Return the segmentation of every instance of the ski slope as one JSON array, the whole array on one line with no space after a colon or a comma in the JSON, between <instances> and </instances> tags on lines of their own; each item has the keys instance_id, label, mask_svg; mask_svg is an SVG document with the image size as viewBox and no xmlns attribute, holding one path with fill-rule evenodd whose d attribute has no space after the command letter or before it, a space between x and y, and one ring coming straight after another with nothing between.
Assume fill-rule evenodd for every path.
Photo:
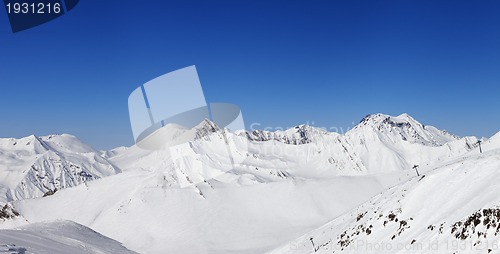
<instances>
[{"instance_id":1,"label":"ski slope","mask_svg":"<svg viewBox=\"0 0 500 254\"><path fill-rule=\"evenodd\" d=\"M13 218L0 220L0 228L8 229L32 224L64 220L75 222L122 243L126 248L139 253L262 253L275 249L276 253L290 252L290 243L301 248L295 253L314 251L320 243L333 242L329 237L318 237L317 228L334 222L346 227L351 225L346 216L358 216L354 209L370 210L367 201L380 202L380 211L387 217L397 201L392 191L407 185L405 191L429 180L432 173L462 163L479 168L481 159L489 160L497 155L494 151L500 147L498 134L482 143L484 154L478 155L477 137L458 137L428 125L423 125L408 115L393 116L374 114L366 117L355 127L345 134L334 133L310 126L302 125L283 131L259 131L230 133L205 120L193 130L184 130L198 137L193 141L160 150L145 150L135 146L118 148L100 153L78 145L66 136L53 136L61 145L43 150L28 149L29 158L47 154L46 150L55 150L60 158L91 158L95 160L81 160L80 165L86 165L95 176L91 181L80 181L49 196L39 198L41 191L25 189L26 195L17 195L11 205L20 215ZM7 166L7 172L24 172L25 165L33 165L10 156L9 166L17 162L24 167ZM19 153L9 145L12 140L3 140L3 154ZM5 182L10 190L15 189L23 175ZM419 165L419 171L426 174L425 179L415 178L414 165ZM444 177L430 183L439 187L448 185ZM376 199L381 195L392 202L384 203ZM434 198L434 193L424 193L425 198ZM307 237L313 237L315 246L309 241ZM468 204L463 198L457 203ZM442 209L437 205L431 209ZM35 179L32 184L41 182Z\"/></svg>"},{"instance_id":2,"label":"ski slope","mask_svg":"<svg viewBox=\"0 0 500 254\"><path fill-rule=\"evenodd\" d=\"M270 253L380 253L383 249L383 253L500 253L500 141L498 134L482 144L484 153L475 151L450 161L431 167L424 168L422 176L413 178L390 189L319 228L291 241Z\"/></svg>"},{"instance_id":3,"label":"ski slope","mask_svg":"<svg viewBox=\"0 0 500 254\"><path fill-rule=\"evenodd\" d=\"M0 230L0 253L21 254L66 254L70 253L79 254L96 253L94 254L111 253L136 253L124 248L121 244L94 231L88 228L70 221L57 221L48 223L38 223L23 227L7 230Z\"/></svg>"}]
</instances>

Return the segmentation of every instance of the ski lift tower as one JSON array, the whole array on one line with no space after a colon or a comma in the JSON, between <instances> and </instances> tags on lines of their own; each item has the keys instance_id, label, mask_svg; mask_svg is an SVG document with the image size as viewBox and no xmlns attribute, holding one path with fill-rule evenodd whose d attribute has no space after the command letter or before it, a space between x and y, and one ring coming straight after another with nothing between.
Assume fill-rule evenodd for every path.
<instances>
[{"instance_id":1,"label":"ski lift tower","mask_svg":"<svg viewBox=\"0 0 500 254\"><path fill-rule=\"evenodd\" d=\"M482 150L481 145L482 141L480 140L478 140L477 143L479 147L480 153L482 153Z\"/></svg>"},{"instance_id":2,"label":"ski lift tower","mask_svg":"<svg viewBox=\"0 0 500 254\"><path fill-rule=\"evenodd\" d=\"M417 176L421 176L420 175L418 171L418 169L419 165L414 165L413 168L416 172Z\"/></svg>"}]
</instances>

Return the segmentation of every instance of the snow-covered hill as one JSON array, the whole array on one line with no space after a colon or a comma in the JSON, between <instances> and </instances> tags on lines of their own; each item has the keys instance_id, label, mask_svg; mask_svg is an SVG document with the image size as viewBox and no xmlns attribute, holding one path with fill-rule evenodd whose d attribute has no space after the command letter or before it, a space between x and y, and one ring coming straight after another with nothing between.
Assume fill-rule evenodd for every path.
<instances>
[{"instance_id":1,"label":"snow-covered hill","mask_svg":"<svg viewBox=\"0 0 500 254\"><path fill-rule=\"evenodd\" d=\"M104 171L92 182L59 191L50 196L38 199L20 200L12 203L13 210L21 214L0 223L0 227L7 228L31 223L58 220L71 220L91 228L102 234L121 242L129 249L143 253L263 253L286 243L354 209L371 198L393 186L415 180L413 166L418 164L420 172L426 172L464 158L475 158L471 155L479 152L476 137L460 138L430 126L424 126L406 114L395 117L379 114L367 116L354 128L345 134L331 133L318 128L303 125L284 131L259 131L231 133L206 121L197 126L195 131L182 130L183 135L187 132L191 142L171 146L160 150L145 150L136 146L119 148L101 153L78 146L56 145L48 142L48 137L42 138L40 152L26 152L26 158L37 159L36 155L48 150L65 159L86 154L97 156L94 163L79 162L84 165L94 165L93 170L106 168L115 170ZM499 148L497 135L482 143L484 152ZM23 154L9 146L3 145L6 154ZM24 166L28 160L24 159L19 164ZM19 160L13 158L10 165ZM118 168L124 171L117 175Z\"/></svg>"},{"instance_id":2,"label":"snow-covered hill","mask_svg":"<svg viewBox=\"0 0 500 254\"><path fill-rule=\"evenodd\" d=\"M384 172L395 170L410 169L415 165L430 165L462 155L476 148L477 139L474 137L468 137L460 138L431 126L425 126L406 114L395 117L381 114L368 115L356 126L344 136L347 150L349 150L353 157L357 157L361 160L363 169L371 173Z\"/></svg>"},{"instance_id":3,"label":"snow-covered hill","mask_svg":"<svg viewBox=\"0 0 500 254\"><path fill-rule=\"evenodd\" d=\"M100 152L96 151L73 136L65 134L63 135L54 135L41 137L31 136L19 139L10 138L0 139L0 205L15 200L38 197L49 194L61 189L74 186L106 176L112 175L121 171L107 160L100 155Z\"/></svg>"},{"instance_id":4,"label":"snow-covered hill","mask_svg":"<svg viewBox=\"0 0 500 254\"><path fill-rule=\"evenodd\" d=\"M362 205L297 239L291 241L271 253L378 253L382 251L386 253L500 253L500 140L495 136L483 145L484 153L474 152L441 164L422 169L423 175L400 184L371 199Z\"/></svg>"},{"instance_id":5,"label":"snow-covered hill","mask_svg":"<svg viewBox=\"0 0 500 254\"><path fill-rule=\"evenodd\" d=\"M250 141L268 141L273 140L283 142L283 143L296 145L305 144L313 142L319 142L323 141L330 136L336 137L339 134L335 133L330 133L324 130L319 128L315 128L307 125L300 125L293 128L283 131L280 130L274 131L257 130L245 132L244 133Z\"/></svg>"},{"instance_id":6,"label":"snow-covered hill","mask_svg":"<svg viewBox=\"0 0 500 254\"><path fill-rule=\"evenodd\" d=\"M309 230L330 220L346 212L387 188L374 177L347 177L310 181L290 181L248 185L227 184L212 181L185 188L169 186L164 172L143 172L131 171L91 182L86 186L82 185L64 190L46 198L18 201L14 203L14 207L21 215L17 223L21 223L25 220L32 222L52 221L58 219L70 220L87 226L105 235L123 243L129 249L144 253L261 253L298 236L305 230Z\"/></svg>"},{"instance_id":7,"label":"snow-covered hill","mask_svg":"<svg viewBox=\"0 0 500 254\"><path fill-rule=\"evenodd\" d=\"M176 171L173 181L182 181L185 175L195 182L202 182L213 176L227 171L238 172L240 182L252 182L273 181L289 178L319 178L343 175L363 175L411 169L415 165L430 165L462 155L475 148L477 139L473 137L459 138L430 126L424 126L406 114L395 117L379 114L366 117L354 128L344 135L309 126L302 125L285 131L254 131L235 134L227 132L223 134L219 128L211 135L205 136L177 149L183 152L176 152L172 150L149 151L140 149L136 146L129 148L121 148L107 152L108 159L125 171L139 169L152 171L173 169L170 171ZM193 162L203 165L205 176L199 178L200 172L189 173ZM238 162L235 166L228 158L229 154ZM181 154L183 159L179 161L178 157L172 155ZM242 179L241 175L247 176L251 179Z\"/></svg>"},{"instance_id":8,"label":"snow-covered hill","mask_svg":"<svg viewBox=\"0 0 500 254\"><path fill-rule=\"evenodd\" d=\"M93 253L97 254L108 253L135 253L125 248L119 243L96 232L86 227L70 221L58 221L49 223L39 223L8 230L0 230L0 253L21 254L84 254Z\"/></svg>"},{"instance_id":9,"label":"snow-covered hill","mask_svg":"<svg viewBox=\"0 0 500 254\"><path fill-rule=\"evenodd\" d=\"M420 123L407 114L402 114L396 117L382 114L376 114L368 115L364 118L361 121L354 129L356 130L363 129L366 131L366 128L377 130L379 134L385 134L391 136L391 141L396 142L400 140L407 141L411 143L417 143L428 146L441 146L449 142L460 139L456 136L448 133L448 132L439 130L432 126L426 126Z\"/></svg>"},{"instance_id":10,"label":"snow-covered hill","mask_svg":"<svg viewBox=\"0 0 500 254\"><path fill-rule=\"evenodd\" d=\"M289 175L313 177L321 177L337 175L362 175L411 169L415 165L430 165L462 155L476 148L477 139L473 137L460 138L431 126L425 126L406 114L395 117L381 114L372 114L362 119L360 123L343 135L336 133L327 132L321 129L303 125L284 131L254 131L245 133L252 142L249 146L249 157L244 162L253 166L266 165L270 158L279 158L283 160L272 163L272 167L278 167Z\"/></svg>"}]
</instances>

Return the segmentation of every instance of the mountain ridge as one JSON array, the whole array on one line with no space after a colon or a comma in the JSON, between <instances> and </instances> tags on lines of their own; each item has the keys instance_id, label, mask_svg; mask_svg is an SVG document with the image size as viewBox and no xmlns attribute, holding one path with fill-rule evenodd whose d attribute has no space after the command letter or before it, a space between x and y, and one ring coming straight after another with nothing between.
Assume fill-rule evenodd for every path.
<instances>
[{"instance_id":1,"label":"mountain ridge","mask_svg":"<svg viewBox=\"0 0 500 254\"><path fill-rule=\"evenodd\" d=\"M471 153L466 156L457 158L440 165L421 169L421 175L399 184L377 195L344 215L341 216L268 253L333 253L375 253L380 252L372 246L384 246L387 253L449 253L496 253L500 236L500 200L497 194L500 190L498 169L500 165L500 143L497 139L492 142L486 142L484 153Z\"/></svg>"},{"instance_id":2,"label":"mountain ridge","mask_svg":"<svg viewBox=\"0 0 500 254\"><path fill-rule=\"evenodd\" d=\"M43 198L20 199L10 202L9 207L19 215L0 223L0 227L11 228L32 223L62 219L76 222L123 243L125 247L137 252L152 253L262 253L276 248L295 238L301 244L300 236L347 214L378 194L418 180L413 165L419 165L420 174L427 174L431 169L445 167L454 162L478 153L476 137L458 138L423 125L405 115L392 117L380 114L365 119L365 123L345 134L331 133L318 128L302 125L272 134L264 131L254 133L249 140L245 133L232 133L220 128L214 131L209 122L202 122L200 136L186 143L161 150L146 150L136 146L118 148L108 151L89 151L58 136L39 139L51 150L39 149L50 158L81 158L85 155L103 159L103 165L115 165L121 173L115 172L56 192ZM482 144L484 156L491 156L491 151L500 147L499 143L493 140L484 140ZM36 160L37 156L28 149L20 154ZM68 153L74 149L84 153ZM10 158L3 153L0 158Z\"/></svg>"},{"instance_id":3,"label":"mountain ridge","mask_svg":"<svg viewBox=\"0 0 500 254\"><path fill-rule=\"evenodd\" d=\"M1 178L0 183L0 204L20 199L40 197L49 192L54 192L62 188L71 187L102 177L121 172L121 170L100 155L100 152L95 150L82 142L74 136L67 134L61 135L51 135L39 137L32 135L20 139L8 138L0 139L0 159L1 167L0 174Z\"/></svg>"}]
</instances>

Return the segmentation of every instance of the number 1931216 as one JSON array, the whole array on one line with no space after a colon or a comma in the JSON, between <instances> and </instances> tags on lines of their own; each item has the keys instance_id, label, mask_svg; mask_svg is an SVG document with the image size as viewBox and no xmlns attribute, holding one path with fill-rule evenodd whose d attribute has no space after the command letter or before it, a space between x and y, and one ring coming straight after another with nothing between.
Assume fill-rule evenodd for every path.
<instances>
[{"instance_id":1,"label":"number 1931216","mask_svg":"<svg viewBox=\"0 0 500 254\"><path fill-rule=\"evenodd\" d=\"M59 3L45 3L39 2L41 3L7 3L6 6L7 11L10 15L11 13L18 14L50 14L54 13L57 14L61 12L61 4Z\"/></svg>"}]
</instances>

